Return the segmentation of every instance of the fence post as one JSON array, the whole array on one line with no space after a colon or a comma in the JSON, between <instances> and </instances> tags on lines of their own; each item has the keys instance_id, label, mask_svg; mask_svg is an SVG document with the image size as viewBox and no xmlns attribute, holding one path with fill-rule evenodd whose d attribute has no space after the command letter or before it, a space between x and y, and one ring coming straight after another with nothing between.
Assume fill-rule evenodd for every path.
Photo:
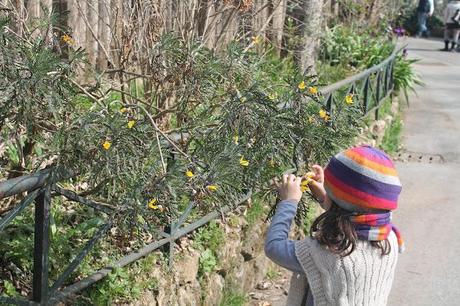
<instances>
[{"instance_id":1,"label":"fence post","mask_svg":"<svg viewBox=\"0 0 460 306\"><path fill-rule=\"evenodd\" d=\"M381 74L382 74L380 69L377 74L376 94L376 105L375 116L375 120L378 120L379 118L379 109L380 101L381 85L381 81L382 77Z\"/></svg>"},{"instance_id":2,"label":"fence post","mask_svg":"<svg viewBox=\"0 0 460 306\"><path fill-rule=\"evenodd\" d=\"M171 221L169 233L169 240L168 247L169 245L168 252L168 267L170 271L171 271L173 267L174 258L174 248L175 240L174 236L176 235L176 223L172 221Z\"/></svg>"},{"instance_id":3,"label":"fence post","mask_svg":"<svg viewBox=\"0 0 460 306\"><path fill-rule=\"evenodd\" d=\"M391 90L395 89L394 88L394 66L396 61L396 57L394 58L393 59L390 64L390 81L389 79L390 84L390 86L389 84Z\"/></svg>"},{"instance_id":4,"label":"fence post","mask_svg":"<svg viewBox=\"0 0 460 306\"><path fill-rule=\"evenodd\" d=\"M332 92L328 97L326 103L326 111L328 112L329 116L333 117L332 116L333 105L334 101L333 94Z\"/></svg>"},{"instance_id":5,"label":"fence post","mask_svg":"<svg viewBox=\"0 0 460 306\"><path fill-rule=\"evenodd\" d=\"M386 96L388 92L389 88L389 79L390 69L389 71L390 65L388 64L385 68L384 86L384 95L382 96Z\"/></svg>"},{"instance_id":6,"label":"fence post","mask_svg":"<svg viewBox=\"0 0 460 306\"><path fill-rule=\"evenodd\" d=\"M370 80L370 76L367 76L364 85L363 95L364 100L363 103L364 103L363 107L364 111L364 114L367 114L368 110L369 100L369 92Z\"/></svg>"},{"instance_id":7,"label":"fence post","mask_svg":"<svg viewBox=\"0 0 460 306\"><path fill-rule=\"evenodd\" d=\"M40 303L46 304L48 297L48 292L49 286L48 282L49 254L49 235L50 213L50 205L51 197L50 188L48 185L40 192L35 201L35 221L34 244L34 254L33 277L33 301Z\"/></svg>"}]
</instances>

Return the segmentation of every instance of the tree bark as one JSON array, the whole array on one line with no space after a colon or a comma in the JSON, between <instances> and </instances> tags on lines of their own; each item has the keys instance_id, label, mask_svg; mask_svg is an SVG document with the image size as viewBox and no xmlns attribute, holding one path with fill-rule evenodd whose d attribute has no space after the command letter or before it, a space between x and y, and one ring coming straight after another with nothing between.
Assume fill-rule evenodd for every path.
<instances>
[{"instance_id":1,"label":"tree bark","mask_svg":"<svg viewBox=\"0 0 460 306\"><path fill-rule=\"evenodd\" d=\"M115 69L120 67L123 50L123 0L110 0L110 26L111 30L110 32L111 36L110 38L111 42L110 49L111 54L112 64Z\"/></svg>"},{"instance_id":2,"label":"tree bark","mask_svg":"<svg viewBox=\"0 0 460 306\"><path fill-rule=\"evenodd\" d=\"M87 21L86 42L86 49L88 58L88 62L94 67L96 66L96 62L98 53L98 43L96 37L98 34L98 0L86 0L87 5L86 16Z\"/></svg>"},{"instance_id":3,"label":"tree bark","mask_svg":"<svg viewBox=\"0 0 460 306\"><path fill-rule=\"evenodd\" d=\"M252 32L254 36L260 36L264 38L265 36L265 30L264 26L267 20L268 16L268 11L269 7L267 1L263 0L254 0L253 6L252 8L253 12L252 23Z\"/></svg>"},{"instance_id":4,"label":"tree bark","mask_svg":"<svg viewBox=\"0 0 460 306\"><path fill-rule=\"evenodd\" d=\"M104 71L107 68L110 54L108 54L110 45L110 37L111 37L110 33L111 29L110 30L109 10L110 0L99 0L98 11L99 11L98 26L98 36L100 47L98 51L97 60L97 67L100 71Z\"/></svg>"},{"instance_id":5,"label":"tree bark","mask_svg":"<svg viewBox=\"0 0 460 306\"><path fill-rule=\"evenodd\" d=\"M77 46L86 47L86 31L87 27L83 17L86 13L87 6L85 1L69 1L69 28L72 29L72 36Z\"/></svg>"},{"instance_id":6,"label":"tree bark","mask_svg":"<svg viewBox=\"0 0 460 306\"><path fill-rule=\"evenodd\" d=\"M272 40L273 44L276 48L277 54L279 55L281 54L285 20L287 5L287 0L273 0L273 9L274 11L272 23Z\"/></svg>"},{"instance_id":7,"label":"tree bark","mask_svg":"<svg viewBox=\"0 0 460 306\"><path fill-rule=\"evenodd\" d=\"M23 34L24 26L25 10L24 5L22 0L15 0L11 3L13 3L13 7L16 15L16 20L15 27L14 31L20 36L24 35Z\"/></svg>"},{"instance_id":8,"label":"tree bark","mask_svg":"<svg viewBox=\"0 0 460 306\"><path fill-rule=\"evenodd\" d=\"M323 8L324 0L304 0L303 7L303 14L302 45L298 51L297 59L298 59L302 72L308 70L309 74L316 74L316 68L315 66L319 44L320 35L322 27L323 15Z\"/></svg>"}]
</instances>

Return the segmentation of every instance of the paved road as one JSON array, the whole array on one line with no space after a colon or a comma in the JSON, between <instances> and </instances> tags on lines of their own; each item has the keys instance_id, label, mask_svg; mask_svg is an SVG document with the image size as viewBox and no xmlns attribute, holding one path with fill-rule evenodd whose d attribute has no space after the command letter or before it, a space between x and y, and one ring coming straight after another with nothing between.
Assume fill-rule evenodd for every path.
<instances>
[{"instance_id":1,"label":"paved road","mask_svg":"<svg viewBox=\"0 0 460 306\"><path fill-rule=\"evenodd\" d=\"M448 53L436 51L443 46L441 42L409 39L409 56L422 59L415 68L425 82L425 86L418 89L418 95L411 98L410 107L406 112L403 139L404 149L410 152L430 154L440 154L444 159L444 163L412 162L402 162L397 164L403 186L403 191L399 210L395 213L394 221L399 227L406 241L406 252L400 256L399 262L389 304L391 306L425 306L460 305L460 53Z\"/></svg>"}]
</instances>

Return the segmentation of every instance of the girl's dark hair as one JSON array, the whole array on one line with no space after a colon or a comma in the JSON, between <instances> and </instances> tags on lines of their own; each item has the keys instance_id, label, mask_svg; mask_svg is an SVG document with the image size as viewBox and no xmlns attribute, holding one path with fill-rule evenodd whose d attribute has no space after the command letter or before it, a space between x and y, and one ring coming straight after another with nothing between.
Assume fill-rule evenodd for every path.
<instances>
[{"instance_id":1,"label":"girl's dark hair","mask_svg":"<svg viewBox=\"0 0 460 306\"><path fill-rule=\"evenodd\" d=\"M311 226L310 233L311 237L317 240L319 244L326 246L328 250L343 257L350 255L355 250L358 237L350 218L353 214L341 208L337 204L332 203L330 208L316 219ZM388 255L391 251L391 246L388 240L386 239L381 241L370 241L372 246L380 249L382 255Z\"/></svg>"}]
</instances>

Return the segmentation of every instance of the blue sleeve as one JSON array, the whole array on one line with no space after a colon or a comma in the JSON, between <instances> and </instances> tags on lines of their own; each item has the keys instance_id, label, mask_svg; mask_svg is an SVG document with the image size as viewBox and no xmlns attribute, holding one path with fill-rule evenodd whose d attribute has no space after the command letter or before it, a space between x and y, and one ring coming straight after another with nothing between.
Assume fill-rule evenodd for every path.
<instances>
[{"instance_id":1,"label":"blue sleeve","mask_svg":"<svg viewBox=\"0 0 460 306\"><path fill-rule=\"evenodd\" d=\"M288 239L288 236L293 219L295 216L297 208L297 204L295 202L287 200L288 201L282 201L278 203L276 211L268 231L265 243L265 252L266 256L279 265L294 272L300 273L304 273L302 268L295 254L295 250L294 241Z\"/></svg>"}]
</instances>

